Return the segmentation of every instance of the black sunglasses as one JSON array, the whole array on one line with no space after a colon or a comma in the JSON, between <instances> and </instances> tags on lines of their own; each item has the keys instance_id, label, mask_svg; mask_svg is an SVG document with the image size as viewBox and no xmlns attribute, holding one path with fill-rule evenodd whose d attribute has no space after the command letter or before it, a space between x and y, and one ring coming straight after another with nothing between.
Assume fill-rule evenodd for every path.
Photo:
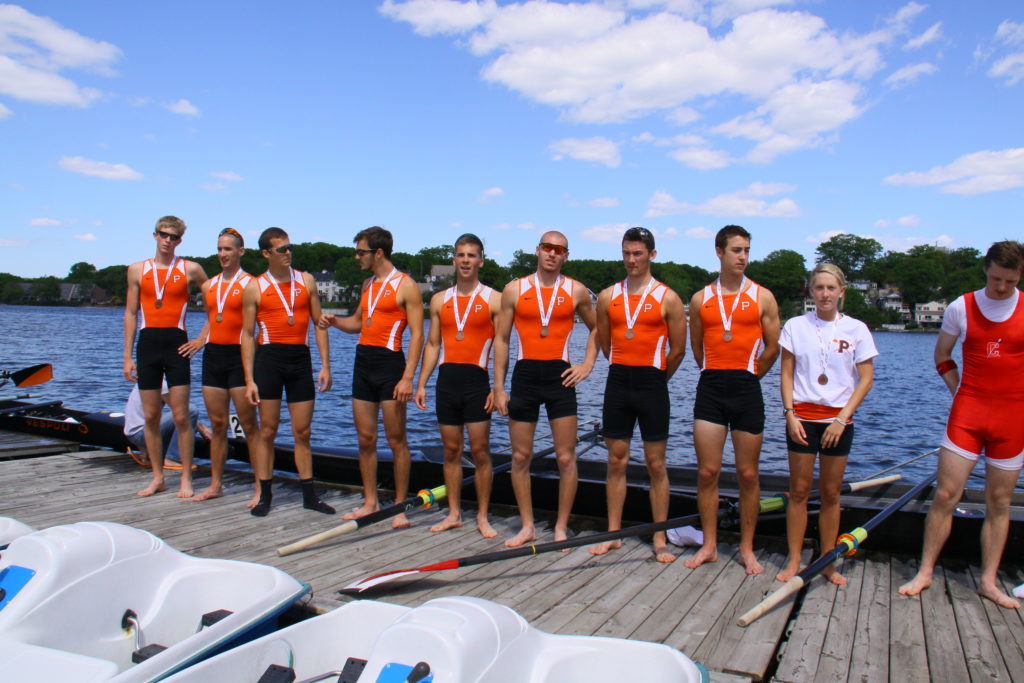
<instances>
[{"instance_id":1,"label":"black sunglasses","mask_svg":"<svg viewBox=\"0 0 1024 683\"><path fill-rule=\"evenodd\" d=\"M281 245L276 247L271 248L270 251L275 251L280 254L284 254L293 251L294 245L290 244Z\"/></svg>"},{"instance_id":2,"label":"black sunglasses","mask_svg":"<svg viewBox=\"0 0 1024 683\"><path fill-rule=\"evenodd\" d=\"M362 256L362 255L374 253L377 249L365 249L357 248L353 251L355 251L356 256Z\"/></svg>"},{"instance_id":3,"label":"black sunglasses","mask_svg":"<svg viewBox=\"0 0 1024 683\"><path fill-rule=\"evenodd\" d=\"M177 242L181 240L182 236L175 233L167 232L160 230L155 231L155 233L159 238L164 239L168 239L172 242Z\"/></svg>"}]
</instances>

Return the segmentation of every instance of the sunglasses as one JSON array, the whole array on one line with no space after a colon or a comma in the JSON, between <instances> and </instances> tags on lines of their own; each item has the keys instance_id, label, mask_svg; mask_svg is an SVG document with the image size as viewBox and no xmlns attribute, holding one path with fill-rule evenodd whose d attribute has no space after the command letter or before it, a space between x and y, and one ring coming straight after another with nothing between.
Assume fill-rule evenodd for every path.
<instances>
[{"instance_id":1,"label":"sunglasses","mask_svg":"<svg viewBox=\"0 0 1024 683\"><path fill-rule=\"evenodd\" d=\"M182 239L181 235L175 233L167 232L158 229L155 233L160 239L167 239L173 242L178 242Z\"/></svg>"},{"instance_id":2,"label":"sunglasses","mask_svg":"<svg viewBox=\"0 0 1024 683\"><path fill-rule=\"evenodd\" d=\"M377 249L365 249L357 248L354 250L356 256L360 256L374 253Z\"/></svg>"},{"instance_id":3,"label":"sunglasses","mask_svg":"<svg viewBox=\"0 0 1024 683\"><path fill-rule=\"evenodd\" d=\"M244 241L242 235L235 229L231 227L227 227L220 231L217 237L227 236L231 236L237 238L240 242Z\"/></svg>"},{"instance_id":4,"label":"sunglasses","mask_svg":"<svg viewBox=\"0 0 1024 683\"><path fill-rule=\"evenodd\" d=\"M280 254L288 253L293 251L295 245L289 244L286 244L271 248L269 251L275 251Z\"/></svg>"},{"instance_id":5,"label":"sunglasses","mask_svg":"<svg viewBox=\"0 0 1024 683\"><path fill-rule=\"evenodd\" d=\"M563 255L568 253L568 247L562 245L550 243L543 242L538 245L542 250L559 255Z\"/></svg>"}]
</instances>

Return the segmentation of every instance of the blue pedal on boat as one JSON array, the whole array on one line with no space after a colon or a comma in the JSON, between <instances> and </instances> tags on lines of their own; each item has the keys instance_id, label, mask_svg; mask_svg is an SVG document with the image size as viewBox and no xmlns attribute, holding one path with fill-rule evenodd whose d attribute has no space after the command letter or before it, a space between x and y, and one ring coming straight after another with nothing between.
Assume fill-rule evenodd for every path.
<instances>
[{"instance_id":1,"label":"blue pedal on boat","mask_svg":"<svg viewBox=\"0 0 1024 683\"><path fill-rule=\"evenodd\" d=\"M236 561L194 558L177 551L148 532L115 523L82 522L21 535L0 556L0 678L6 683L51 680L55 681L140 683L158 680L227 648L273 631L279 614L308 592L309 586L272 567Z\"/></svg>"},{"instance_id":2,"label":"blue pedal on boat","mask_svg":"<svg viewBox=\"0 0 1024 683\"><path fill-rule=\"evenodd\" d=\"M167 679L167 683L251 683L259 681L342 681L346 683L403 683L407 681L477 683L594 683L598 681L633 681L647 683L680 683L708 681L707 671L675 649L661 644L612 638L548 634L533 627L511 608L483 599L459 596L435 599L415 608L374 601L355 601L321 616L309 619L192 666Z\"/></svg>"}]
</instances>

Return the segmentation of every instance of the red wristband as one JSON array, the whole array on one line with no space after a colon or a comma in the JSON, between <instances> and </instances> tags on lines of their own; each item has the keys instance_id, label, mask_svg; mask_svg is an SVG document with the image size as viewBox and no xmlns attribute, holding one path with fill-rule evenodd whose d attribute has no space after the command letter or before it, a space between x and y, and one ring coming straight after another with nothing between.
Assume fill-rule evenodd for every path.
<instances>
[{"instance_id":1,"label":"red wristband","mask_svg":"<svg viewBox=\"0 0 1024 683\"><path fill-rule=\"evenodd\" d=\"M951 359L949 359L936 364L936 370L941 377L950 371L957 369L957 365L955 361Z\"/></svg>"}]
</instances>

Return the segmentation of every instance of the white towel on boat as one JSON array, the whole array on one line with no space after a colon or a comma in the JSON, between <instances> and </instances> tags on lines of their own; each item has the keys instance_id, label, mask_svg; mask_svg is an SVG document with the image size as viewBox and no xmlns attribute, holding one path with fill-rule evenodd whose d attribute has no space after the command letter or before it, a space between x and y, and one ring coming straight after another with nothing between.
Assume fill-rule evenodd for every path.
<instances>
[{"instance_id":1,"label":"white towel on boat","mask_svg":"<svg viewBox=\"0 0 1024 683\"><path fill-rule=\"evenodd\" d=\"M1024 584L1021 584L1013 589L1012 593L1013 593L1014 597L1020 598L1024 598Z\"/></svg>"},{"instance_id":2,"label":"white towel on boat","mask_svg":"<svg viewBox=\"0 0 1024 683\"><path fill-rule=\"evenodd\" d=\"M684 526L677 528L669 529L667 532L668 541L679 546L698 546L703 544L703 532L691 526Z\"/></svg>"}]
</instances>

